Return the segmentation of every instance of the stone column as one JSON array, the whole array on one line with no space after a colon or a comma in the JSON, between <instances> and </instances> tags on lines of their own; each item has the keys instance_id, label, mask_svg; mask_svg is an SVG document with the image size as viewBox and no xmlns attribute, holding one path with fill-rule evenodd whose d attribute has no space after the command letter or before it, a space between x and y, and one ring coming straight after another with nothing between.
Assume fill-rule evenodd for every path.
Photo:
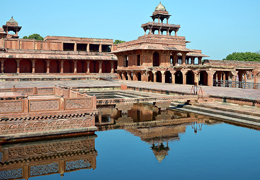
<instances>
[{"instance_id":1,"label":"stone column","mask_svg":"<svg viewBox=\"0 0 260 180\"><path fill-rule=\"evenodd\" d=\"M91 73L90 72L90 61L87 61L87 74Z\"/></svg>"},{"instance_id":2,"label":"stone column","mask_svg":"<svg viewBox=\"0 0 260 180\"><path fill-rule=\"evenodd\" d=\"M111 65L111 73L114 73L114 62L112 60Z\"/></svg>"},{"instance_id":3,"label":"stone column","mask_svg":"<svg viewBox=\"0 0 260 180\"><path fill-rule=\"evenodd\" d=\"M175 31L175 37L177 37L177 31Z\"/></svg>"},{"instance_id":4,"label":"stone column","mask_svg":"<svg viewBox=\"0 0 260 180\"><path fill-rule=\"evenodd\" d=\"M198 64L202 64L201 59L202 61L202 57L198 57Z\"/></svg>"},{"instance_id":5,"label":"stone column","mask_svg":"<svg viewBox=\"0 0 260 180\"><path fill-rule=\"evenodd\" d=\"M5 59L1 60L1 72L4 73L4 63Z\"/></svg>"},{"instance_id":6,"label":"stone column","mask_svg":"<svg viewBox=\"0 0 260 180\"><path fill-rule=\"evenodd\" d=\"M165 71L161 71L162 79L162 83L165 83Z\"/></svg>"},{"instance_id":7,"label":"stone column","mask_svg":"<svg viewBox=\"0 0 260 180\"><path fill-rule=\"evenodd\" d=\"M75 43L74 46L74 51L77 51L77 43Z\"/></svg>"},{"instance_id":8,"label":"stone column","mask_svg":"<svg viewBox=\"0 0 260 180\"><path fill-rule=\"evenodd\" d=\"M77 61L74 61L74 74L77 73Z\"/></svg>"},{"instance_id":9,"label":"stone column","mask_svg":"<svg viewBox=\"0 0 260 180\"><path fill-rule=\"evenodd\" d=\"M91 51L90 50L90 44L88 42L87 47L87 52Z\"/></svg>"},{"instance_id":10,"label":"stone column","mask_svg":"<svg viewBox=\"0 0 260 180\"><path fill-rule=\"evenodd\" d=\"M194 61L195 57L191 57L191 64L194 65Z\"/></svg>"},{"instance_id":11,"label":"stone column","mask_svg":"<svg viewBox=\"0 0 260 180\"><path fill-rule=\"evenodd\" d=\"M59 61L61 62L61 69L60 73L64 73L64 60Z\"/></svg>"},{"instance_id":12,"label":"stone column","mask_svg":"<svg viewBox=\"0 0 260 180\"><path fill-rule=\"evenodd\" d=\"M19 75L20 71L20 61L22 60L18 59L16 60L17 64L17 72Z\"/></svg>"},{"instance_id":13,"label":"stone column","mask_svg":"<svg viewBox=\"0 0 260 180\"><path fill-rule=\"evenodd\" d=\"M102 73L102 61L99 61L99 73Z\"/></svg>"},{"instance_id":14,"label":"stone column","mask_svg":"<svg viewBox=\"0 0 260 180\"><path fill-rule=\"evenodd\" d=\"M131 72L127 72L128 80L128 81L132 81L131 76Z\"/></svg>"},{"instance_id":15,"label":"stone column","mask_svg":"<svg viewBox=\"0 0 260 180\"><path fill-rule=\"evenodd\" d=\"M35 73L35 64L36 60L32 60L32 73Z\"/></svg>"},{"instance_id":16,"label":"stone column","mask_svg":"<svg viewBox=\"0 0 260 180\"><path fill-rule=\"evenodd\" d=\"M45 73L50 73L50 60L45 61L47 62L47 72Z\"/></svg>"},{"instance_id":17,"label":"stone column","mask_svg":"<svg viewBox=\"0 0 260 180\"><path fill-rule=\"evenodd\" d=\"M188 53L182 52L182 65L185 65L186 58L186 54Z\"/></svg>"},{"instance_id":18,"label":"stone column","mask_svg":"<svg viewBox=\"0 0 260 180\"><path fill-rule=\"evenodd\" d=\"M102 52L102 44L99 44L99 52Z\"/></svg>"},{"instance_id":19,"label":"stone column","mask_svg":"<svg viewBox=\"0 0 260 180\"><path fill-rule=\"evenodd\" d=\"M153 74L154 78L153 76L154 82L158 82L156 80L156 72L153 72Z\"/></svg>"},{"instance_id":20,"label":"stone column","mask_svg":"<svg viewBox=\"0 0 260 180\"><path fill-rule=\"evenodd\" d=\"M172 84L175 84L175 75L176 71L171 71L172 77Z\"/></svg>"},{"instance_id":21,"label":"stone column","mask_svg":"<svg viewBox=\"0 0 260 180\"><path fill-rule=\"evenodd\" d=\"M208 86L213 86L213 77L215 73L215 71L206 71L208 75L208 84L207 82Z\"/></svg>"},{"instance_id":22,"label":"stone column","mask_svg":"<svg viewBox=\"0 0 260 180\"><path fill-rule=\"evenodd\" d=\"M183 85L186 85L186 76L187 70L182 70L181 73L182 71L183 79Z\"/></svg>"},{"instance_id":23,"label":"stone column","mask_svg":"<svg viewBox=\"0 0 260 180\"><path fill-rule=\"evenodd\" d=\"M122 72L122 80L126 80L125 73Z\"/></svg>"},{"instance_id":24,"label":"stone column","mask_svg":"<svg viewBox=\"0 0 260 180\"><path fill-rule=\"evenodd\" d=\"M195 84L199 85L199 73L200 75L199 71L193 71L194 77L194 84L197 83Z\"/></svg>"},{"instance_id":25,"label":"stone column","mask_svg":"<svg viewBox=\"0 0 260 180\"><path fill-rule=\"evenodd\" d=\"M260 71L255 69L252 71L252 73L254 78L254 82L255 84L258 83L258 76ZM258 87L255 85L254 88L255 89Z\"/></svg>"}]
</instances>

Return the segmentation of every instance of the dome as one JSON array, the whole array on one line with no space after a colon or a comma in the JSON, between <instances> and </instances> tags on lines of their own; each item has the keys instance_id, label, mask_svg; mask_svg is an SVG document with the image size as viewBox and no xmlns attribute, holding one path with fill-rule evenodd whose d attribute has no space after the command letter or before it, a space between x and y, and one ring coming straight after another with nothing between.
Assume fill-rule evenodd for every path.
<instances>
[{"instance_id":1,"label":"dome","mask_svg":"<svg viewBox=\"0 0 260 180\"><path fill-rule=\"evenodd\" d=\"M13 23L18 24L18 22L13 19L13 15L10 20L5 23Z\"/></svg>"},{"instance_id":2,"label":"dome","mask_svg":"<svg viewBox=\"0 0 260 180\"><path fill-rule=\"evenodd\" d=\"M161 3L160 1L160 4L156 7L155 11L166 11L165 5L164 7Z\"/></svg>"},{"instance_id":3,"label":"dome","mask_svg":"<svg viewBox=\"0 0 260 180\"><path fill-rule=\"evenodd\" d=\"M155 155L155 156L159 163L160 163L165 159L166 155Z\"/></svg>"}]
</instances>

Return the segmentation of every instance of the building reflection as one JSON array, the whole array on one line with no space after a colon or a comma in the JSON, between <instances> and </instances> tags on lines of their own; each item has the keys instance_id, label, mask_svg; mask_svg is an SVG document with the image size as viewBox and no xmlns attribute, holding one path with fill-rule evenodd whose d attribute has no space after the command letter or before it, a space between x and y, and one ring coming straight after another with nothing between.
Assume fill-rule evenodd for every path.
<instances>
[{"instance_id":1,"label":"building reflection","mask_svg":"<svg viewBox=\"0 0 260 180\"><path fill-rule=\"evenodd\" d=\"M124 129L136 136L140 137L142 141L146 142L150 145L153 152L158 162L162 162L168 154L170 150L168 143L175 141L180 140L180 134L186 133L186 127L191 126L195 134L202 130L203 124L207 124L211 125L216 124L221 122L215 120L201 115L169 109L162 111L158 108L150 104L133 104L131 110L125 111L123 113L119 110L112 106L105 106L99 107L99 115L96 116L96 125L100 131L104 131L114 129ZM107 121L108 118L111 121Z\"/></svg>"},{"instance_id":2,"label":"building reflection","mask_svg":"<svg viewBox=\"0 0 260 180\"><path fill-rule=\"evenodd\" d=\"M97 152L95 149L95 141L96 135L91 135L93 136L88 136L69 138L52 140L48 140L35 142L28 142L12 144L8 144L0 146L0 179L29 179L30 177L50 175L53 174L60 174L62 177L66 173L83 169L96 169L96 162Z\"/></svg>"}]
</instances>

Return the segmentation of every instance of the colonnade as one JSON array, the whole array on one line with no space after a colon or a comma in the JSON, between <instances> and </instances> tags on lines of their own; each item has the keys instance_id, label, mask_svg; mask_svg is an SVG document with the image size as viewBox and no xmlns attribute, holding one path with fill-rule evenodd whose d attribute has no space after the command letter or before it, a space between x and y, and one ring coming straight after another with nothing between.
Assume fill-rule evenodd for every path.
<instances>
[{"instance_id":1,"label":"colonnade","mask_svg":"<svg viewBox=\"0 0 260 180\"><path fill-rule=\"evenodd\" d=\"M31 59L1 59L0 62L1 64L0 73L18 73L16 74L23 73L76 73L115 73L115 69L117 68L117 62L115 61L91 60L93 61L87 60L53 60Z\"/></svg>"}]
</instances>

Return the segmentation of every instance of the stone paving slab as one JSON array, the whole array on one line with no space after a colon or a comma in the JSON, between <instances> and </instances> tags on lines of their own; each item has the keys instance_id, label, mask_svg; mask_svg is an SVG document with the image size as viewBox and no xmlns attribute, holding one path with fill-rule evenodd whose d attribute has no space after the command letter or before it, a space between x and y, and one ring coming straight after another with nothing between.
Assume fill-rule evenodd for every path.
<instances>
[{"instance_id":1,"label":"stone paving slab","mask_svg":"<svg viewBox=\"0 0 260 180\"><path fill-rule=\"evenodd\" d=\"M150 82L128 81L108 81L88 80L71 80L67 81L18 81L0 82L0 88L10 88L14 85L17 87L52 87L56 85L54 84L73 87L97 87L101 86L105 87L112 86L120 86L121 84L125 84L129 86L133 86L137 87L146 88L160 89L164 90L175 91L181 92L190 93L190 92L192 85L165 84L159 83ZM232 88L218 87L202 86L198 86L201 87L205 92L205 93L209 95L222 96L238 98L243 98L256 100L260 100L260 90L258 89L248 89Z\"/></svg>"}]
</instances>

